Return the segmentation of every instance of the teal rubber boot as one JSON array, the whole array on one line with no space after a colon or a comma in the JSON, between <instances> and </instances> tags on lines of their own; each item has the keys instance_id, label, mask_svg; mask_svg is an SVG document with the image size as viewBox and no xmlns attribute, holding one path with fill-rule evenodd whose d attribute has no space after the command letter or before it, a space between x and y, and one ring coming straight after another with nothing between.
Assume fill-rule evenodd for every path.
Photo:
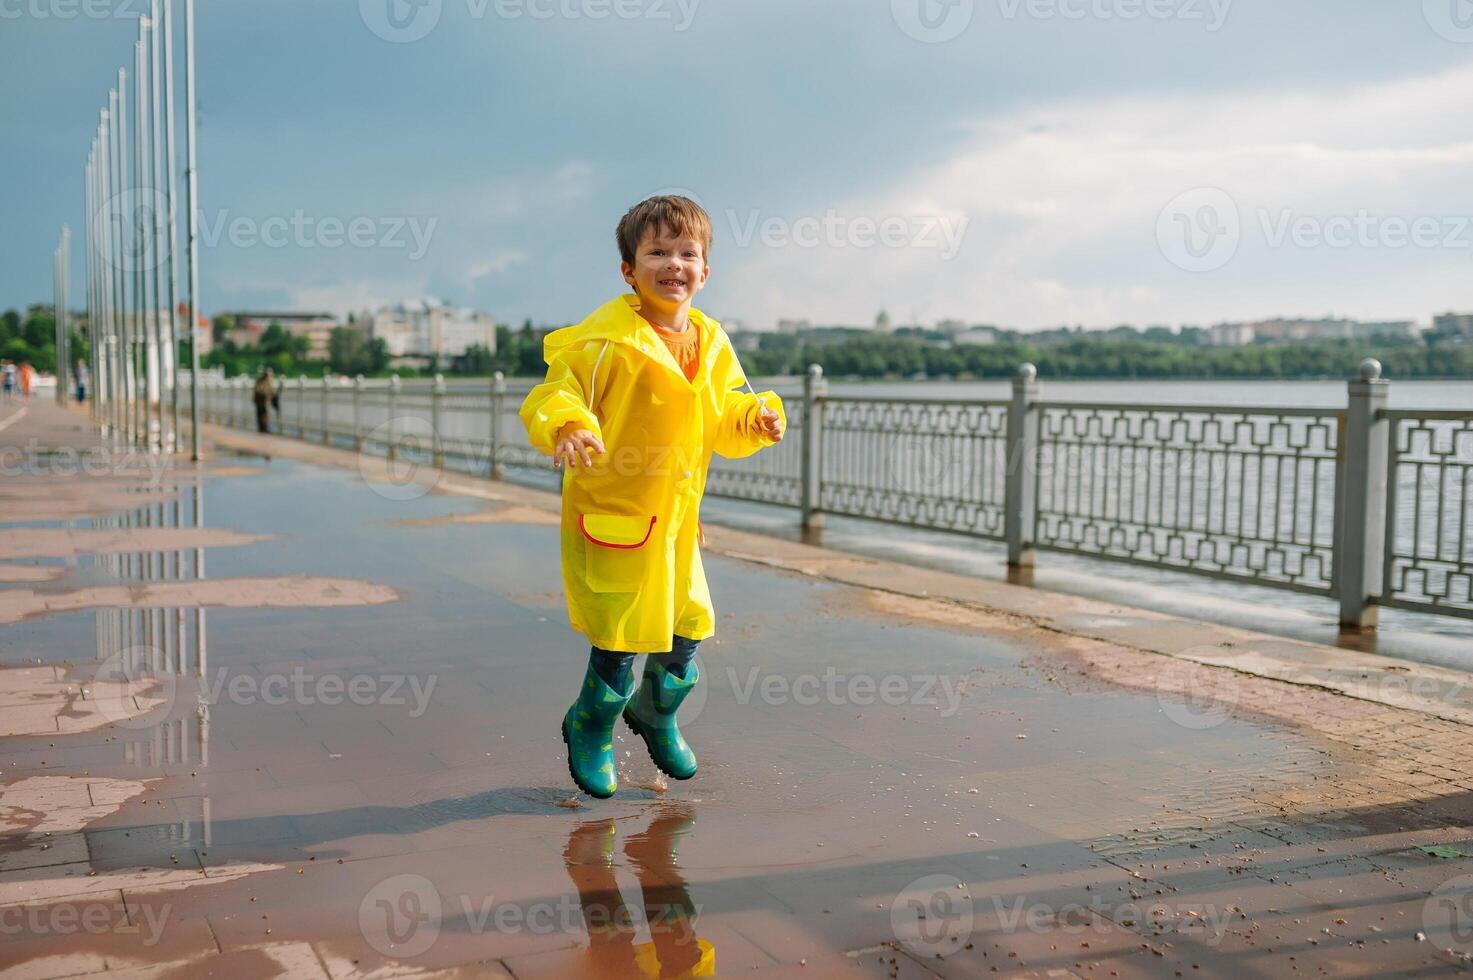
<instances>
[{"instance_id":1,"label":"teal rubber boot","mask_svg":"<svg viewBox=\"0 0 1473 980\"><path fill-rule=\"evenodd\" d=\"M671 673L657 661L651 660L647 662L640 687L623 712L624 719L631 729L644 740L652 760L658 769L673 779L684 780L691 778L697 770L697 758L676 725L676 714L681 704L699 680L699 672L693 660L687 668L687 677L681 678Z\"/></svg>"},{"instance_id":2,"label":"teal rubber boot","mask_svg":"<svg viewBox=\"0 0 1473 980\"><path fill-rule=\"evenodd\" d=\"M562 723L562 737L568 748L569 771L575 783L588 794L601 799L611 797L617 788L613 734L616 721L636 690L632 680L627 693L622 694L609 687L589 665L578 698L566 713Z\"/></svg>"}]
</instances>

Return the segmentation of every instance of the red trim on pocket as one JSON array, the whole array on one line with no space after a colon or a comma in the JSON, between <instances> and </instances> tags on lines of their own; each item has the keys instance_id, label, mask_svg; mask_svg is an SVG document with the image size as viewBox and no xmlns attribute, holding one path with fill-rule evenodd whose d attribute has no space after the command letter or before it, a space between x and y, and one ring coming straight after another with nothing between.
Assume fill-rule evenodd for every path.
<instances>
[{"instance_id":1,"label":"red trim on pocket","mask_svg":"<svg viewBox=\"0 0 1473 980\"><path fill-rule=\"evenodd\" d=\"M584 523L585 515L579 515L579 529L587 540L600 546L618 549L636 549L643 546L648 540L652 532L657 519L656 516L651 516L649 525L645 537L637 543L625 544L619 544L600 540L594 537L588 532Z\"/></svg>"}]
</instances>

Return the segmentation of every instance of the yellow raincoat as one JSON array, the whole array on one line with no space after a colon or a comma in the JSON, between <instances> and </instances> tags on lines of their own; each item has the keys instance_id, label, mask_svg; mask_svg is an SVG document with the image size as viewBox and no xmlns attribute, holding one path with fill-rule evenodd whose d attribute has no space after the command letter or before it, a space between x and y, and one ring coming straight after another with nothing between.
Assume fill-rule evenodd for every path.
<instances>
[{"instance_id":1,"label":"yellow raincoat","mask_svg":"<svg viewBox=\"0 0 1473 980\"><path fill-rule=\"evenodd\" d=\"M571 625L601 649L632 654L670 651L672 634L700 641L714 634L714 613L700 556L698 518L712 453L739 459L773 443L761 429L759 397L738 389L746 380L730 342L718 323L691 308L689 327L700 331L700 365L694 381L688 380L654 329L638 314L638 296L625 295L602 306L581 323L548 334L543 345L548 375L526 398L519 413L533 447L551 456L561 427L575 421L598 436L606 450L590 468L565 466L561 526L562 570ZM786 421L780 398L770 390L759 395L763 402Z\"/></svg>"}]
</instances>

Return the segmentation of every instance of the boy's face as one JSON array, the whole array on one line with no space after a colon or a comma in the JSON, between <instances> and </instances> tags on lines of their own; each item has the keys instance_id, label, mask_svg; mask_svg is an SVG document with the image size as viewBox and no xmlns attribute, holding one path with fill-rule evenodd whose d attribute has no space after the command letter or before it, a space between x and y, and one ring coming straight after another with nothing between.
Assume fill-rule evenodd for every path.
<instances>
[{"instance_id":1,"label":"boy's face","mask_svg":"<svg viewBox=\"0 0 1473 980\"><path fill-rule=\"evenodd\" d=\"M658 227L647 230L637 249L634 263L621 262L621 270L627 283L634 287L642 299L670 308L675 308L688 303L705 284L709 271L701 242L693 237L675 235L668 228Z\"/></svg>"}]
</instances>

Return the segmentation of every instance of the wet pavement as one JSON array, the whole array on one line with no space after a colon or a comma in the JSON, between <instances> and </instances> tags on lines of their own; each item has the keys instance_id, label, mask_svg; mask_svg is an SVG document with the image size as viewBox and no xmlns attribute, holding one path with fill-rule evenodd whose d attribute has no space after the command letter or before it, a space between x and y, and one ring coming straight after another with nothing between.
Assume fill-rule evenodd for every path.
<instances>
[{"instance_id":1,"label":"wet pavement","mask_svg":"<svg viewBox=\"0 0 1473 980\"><path fill-rule=\"evenodd\" d=\"M645 977L668 976L1080 977L1446 975L1473 954L1473 743L1461 674L1403 670L1391 661L834 553L713 526L706 562L720 627L700 652L701 685L681 716L702 768L691 782L667 783L621 726L619 794L607 802L577 796L569 783L556 725L584 670L586 647L567 627L559 586L555 497L463 477L414 483L346 453L211 429L207 464L106 452L83 416L36 404L0 434L8 447L0 490L0 834L0 976L362 976Z\"/></svg>"}]
</instances>

